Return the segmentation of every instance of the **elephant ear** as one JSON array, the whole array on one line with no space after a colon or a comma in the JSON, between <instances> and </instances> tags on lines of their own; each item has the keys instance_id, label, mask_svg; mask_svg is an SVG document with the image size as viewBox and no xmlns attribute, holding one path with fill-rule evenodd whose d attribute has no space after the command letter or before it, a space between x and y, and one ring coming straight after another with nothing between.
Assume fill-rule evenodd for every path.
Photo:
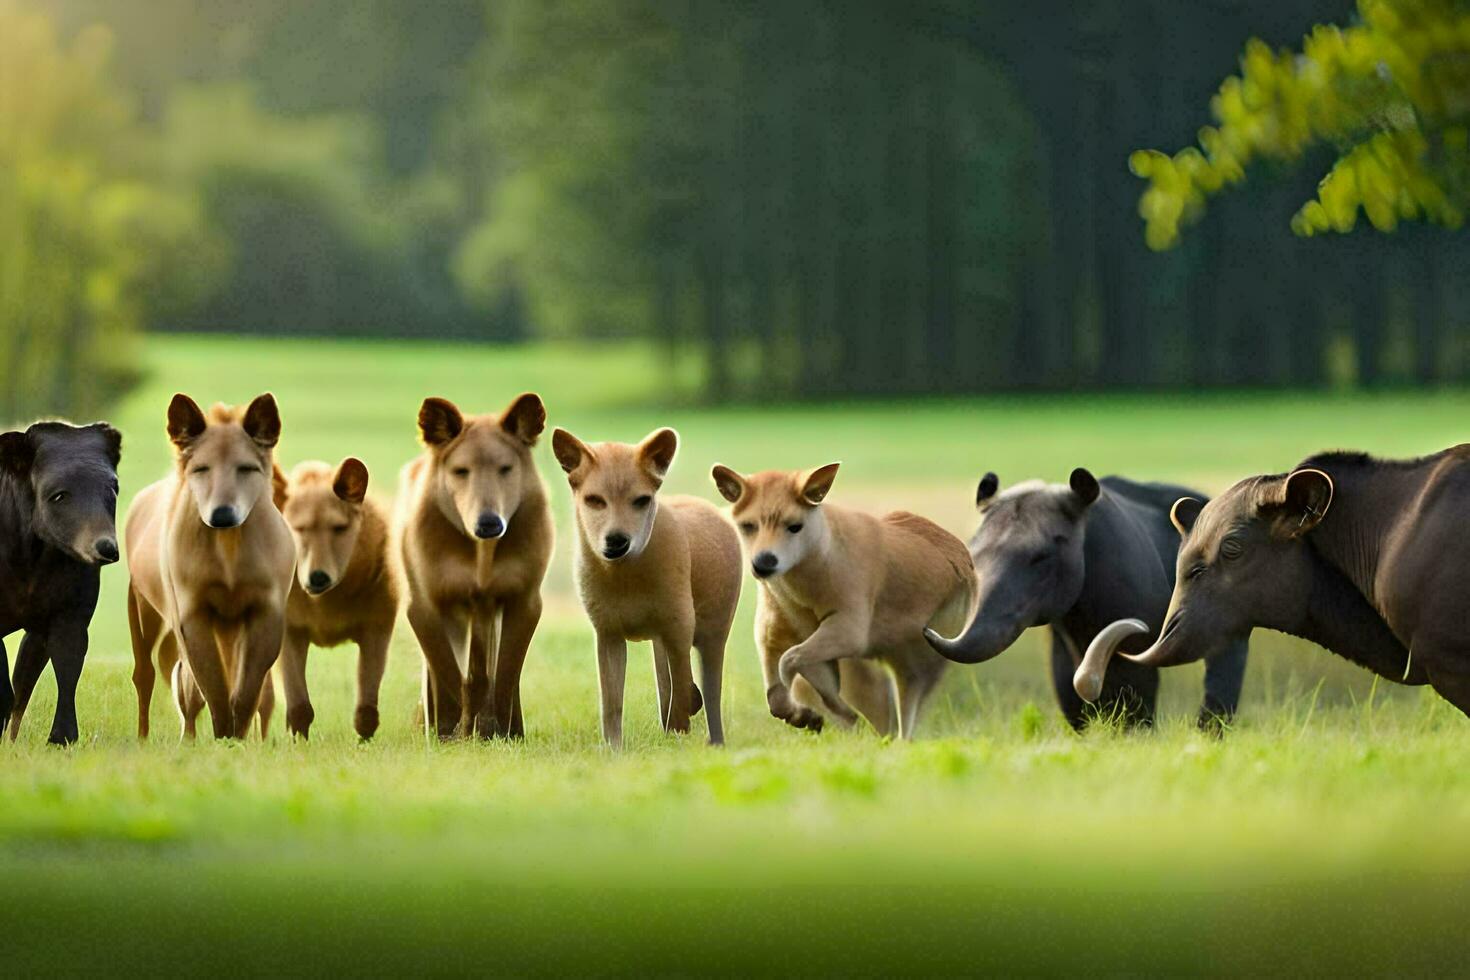
<instances>
[{"instance_id":1,"label":"elephant ear","mask_svg":"<svg viewBox=\"0 0 1470 980\"><path fill-rule=\"evenodd\" d=\"M1263 512L1269 512L1274 519L1273 532L1281 537L1293 538L1302 536L1317 526L1326 515L1332 503L1335 491L1334 483L1328 474L1316 468L1302 468L1289 474L1273 495L1274 500L1262 507Z\"/></svg>"},{"instance_id":2,"label":"elephant ear","mask_svg":"<svg viewBox=\"0 0 1470 980\"><path fill-rule=\"evenodd\" d=\"M976 505L978 509L983 510L987 508L993 500L999 489L999 478L994 472L987 472L980 480L977 486L976 497Z\"/></svg>"},{"instance_id":3,"label":"elephant ear","mask_svg":"<svg viewBox=\"0 0 1470 980\"><path fill-rule=\"evenodd\" d=\"M1193 527L1204 505L1200 500L1192 497L1181 497L1172 505L1170 513L1170 520L1182 537L1186 536Z\"/></svg>"},{"instance_id":4,"label":"elephant ear","mask_svg":"<svg viewBox=\"0 0 1470 980\"><path fill-rule=\"evenodd\" d=\"M1069 488L1077 500L1084 508L1088 507L1098 499L1101 489L1099 482L1089 470L1080 467L1073 470L1069 479Z\"/></svg>"}]
</instances>

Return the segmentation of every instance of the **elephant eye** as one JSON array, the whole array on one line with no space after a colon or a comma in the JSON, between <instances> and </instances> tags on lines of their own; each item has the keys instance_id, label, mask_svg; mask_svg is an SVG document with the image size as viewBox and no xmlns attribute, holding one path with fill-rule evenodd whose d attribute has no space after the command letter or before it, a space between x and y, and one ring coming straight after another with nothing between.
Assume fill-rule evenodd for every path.
<instances>
[{"instance_id":1,"label":"elephant eye","mask_svg":"<svg viewBox=\"0 0 1470 980\"><path fill-rule=\"evenodd\" d=\"M1029 564L1032 566L1037 566L1046 562L1051 555L1047 552L1039 552L1031 557Z\"/></svg>"},{"instance_id":2,"label":"elephant eye","mask_svg":"<svg viewBox=\"0 0 1470 980\"><path fill-rule=\"evenodd\" d=\"M68 491L62 490L53 494L48 498L50 503L56 504L64 501L69 495Z\"/></svg>"},{"instance_id":3,"label":"elephant eye","mask_svg":"<svg viewBox=\"0 0 1470 980\"><path fill-rule=\"evenodd\" d=\"M1220 552L1223 557L1227 559L1234 559L1240 557L1243 553L1244 549L1242 544L1239 540L1232 538L1227 538L1221 543Z\"/></svg>"},{"instance_id":4,"label":"elephant eye","mask_svg":"<svg viewBox=\"0 0 1470 980\"><path fill-rule=\"evenodd\" d=\"M1203 574L1206 569L1204 565L1195 565L1186 573L1185 580L1192 580L1196 579Z\"/></svg>"}]
</instances>

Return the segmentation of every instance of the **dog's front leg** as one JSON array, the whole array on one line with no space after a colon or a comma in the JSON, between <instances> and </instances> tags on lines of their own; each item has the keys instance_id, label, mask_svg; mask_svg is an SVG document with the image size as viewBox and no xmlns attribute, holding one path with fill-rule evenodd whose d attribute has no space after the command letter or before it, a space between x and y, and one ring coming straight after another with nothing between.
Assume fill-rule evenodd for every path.
<instances>
[{"instance_id":1,"label":"dog's front leg","mask_svg":"<svg viewBox=\"0 0 1470 980\"><path fill-rule=\"evenodd\" d=\"M623 637L599 633L597 637L597 661L599 682L601 726L603 740L614 749L620 749L622 745L622 725L627 653L627 643Z\"/></svg>"},{"instance_id":2,"label":"dog's front leg","mask_svg":"<svg viewBox=\"0 0 1470 980\"><path fill-rule=\"evenodd\" d=\"M240 655L237 659L234 689L230 698L230 708L233 738L242 739L246 737L253 719L261 704L263 686L270 670L280 655L284 634L284 615L281 609L264 608L242 631Z\"/></svg>"},{"instance_id":3,"label":"dog's front leg","mask_svg":"<svg viewBox=\"0 0 1470 980\"><path fill-rule=\"evenodd\" d=\"M824 705L846 725L856 724L858 715L842 697L840 691L840 675L836 667L837 660L857 655L861 648L860 638L866 633L866 624L849 615L840 613L826 617L811 635L785 652L780 658L778 667L780 680L789 689L798 675L804 678L820 696Z\"/></svg>"},{"instance_id":4,"label":"dog's front leg","mask_svg":"<svg viewBox=\"0 0 1470 980\"><path fill-rule=\"evenodd\" d=\"M189 610L182 615L176 632L180 634L184 662L187 666L189 677L175 693L185 725L185 734L192 737L194 721L197 716L197 702L191 701L195 691L188 688L191 683L210 712L215 738L228 738L233 730L229 687L213 623L209 615L201 610Z\"/></svg>"},{"instance_id":5,"label":"dog's front leg","mask_svg":"<svg viewBox=\"0 0 1470 980\"><path fill-rule=\"evenodd\" d=\"M496 718L502 732L512 738L524 738L524 725L520 704L520 679L527 653L542 613L542 601L538 591L524 595L511 597L504 603L496 665L494 698Z\"/></svg>"},{"instance_id":6,"label":"dog's front leg","mask_svg":"<svg viewBox=\"0 0 1470 980\"><path fill-rule=\"evenodd\" d=\"M690 660L692 635L657 636L654 641L655 668L661 679L659 686L661 721L665 731L687 734L689 730L693 685Z\"/></svg>"},{"instance_id":7,"label":"dog's front leg","mask_svg":"<svg viewBox=\"0 0 1470 980\"><path fill-rule=\"evenodd\" d=\"M75 701L76 692L88 647L88 633L86 621L79 622L63 618L61 622L53 622L46 633L42 663L49 657L57 684L58 694L52 729L47 741L53 744L72 744L79 738Z\"/></svg>"},{"instance_id":8,"label":"dog's front leg","mask_svg":"<svg viewBox=\"0 0 1470 980\"><path fill-rule=\"evenodd\" d=\"M357 703L354 716L354 729L362 740L371 739L380 725L378 705L380 688L385 671L392 631L391 623L380 628L372 629L364 635L359 643L359 654L357 674Z\"/></svg>"},{"instance_id":9,"label":"dog's front leg","mask_svg":"<svg viewBox=\"0 0 1470 980\"><path fill-rule=\"evenodd\" d=\"M471 614L462 724L464 735L478 734L485 739L500 734L493 712L493 660L497 641L498 625L494 603L486 603L484 607L476 607Z\"/></svg>"},{"instance_id":10,"label":"dog's front leg","mask_svg":"<svg viewBox=\"0 0 1470 980\"><path fill-rule=\"evenodd\" d=\"M17 651L14 672L13 705L9 715L9 737L12 742L16 740L32 694L48 660L45 632L39 628L26 632ZM61 707L59 700L57 710Z\"/></svg>"},{"instance_id":11,"label":"dog's front leg","mask_svg":"<svg viewBox=\"0 0 1470 980\"><path fill-rule=\"evenodd\" d=\"M432 679L432 684L426 686L431 703L425 705L427 722L433 726L441 739L451 737L461 718L461 698L463 682L454 648L449 639L450 620L427 602L411 601L408 610L408 618L418 641Z\"/></svg>"},{"instance_id":12,"label":"dog's front leg","mask_svg":"<svg viewBox=\"0 0 1470 980\"><path fill-rule=\"evenodd\" d=\"M308 739L311 725L314 719L314 710L310 702L306 671L309 649L309 637L306 630L287 628L280 656L280 672L286 704L286 725L290 735Z\"/></svg>"}]
</instances>

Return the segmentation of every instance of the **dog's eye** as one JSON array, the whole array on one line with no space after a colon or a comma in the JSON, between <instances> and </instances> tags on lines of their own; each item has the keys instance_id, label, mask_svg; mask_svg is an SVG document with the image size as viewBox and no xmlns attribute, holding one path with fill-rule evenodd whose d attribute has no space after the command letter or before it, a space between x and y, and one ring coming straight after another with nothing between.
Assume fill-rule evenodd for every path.
<instances>
[{"instance_id":1,"label":"dog's eye","mask_svg":"<svg viewBox=\"0 0 1470 980\"><path fill-rule=\"evenodd\" d=\"M336 525L332 527L332 532L339 535L346 533L349 529L350 525L342 524L344 525Z\"/></svg>"},{"instance_id":2,"label":"dog's eye","mask_svg":"<svg viewBox=\"0 0 1470 980\"><path fill-rule=\"evenodd\" d=\"M639 510L646 509L652 501L651 495L642 495L635 498L632 502L634 508Z\"/></svg>"},{"instance_id":3,"label":"dog's eye","mask_svg":"<svg viewBox=\"0 0 1470 980\"><path fill-rule=\"evenodd\" d=\"M48 498L50 503L54 504L63 502L69 495L68 491L62 490L53 494Z\"/></svg>"},{"instance_id":4,"label":"dog's eye","mask_svg":"<svg viewBox=\"0 0 1470 980\"><path fill-rule=\"evenodd\" d=\"M1032 556L1029 562L1030 566L1037 566L1046 562L1051 555L1047 552L1041 552Z\"/></svg>"},{"instance_id":5,"label":"dog's eye","mask_svg":"<svg viewBox=\"0 0 1470 980\"><path fill-rule=\"evenodd\" d=\"M745 534L748 535L754 534L756 530L756 524L752 522L741 522L739 526L740 530Z\"/></svg>"},{"instance_id":6,"label":"dog's eye","mask_svg":"<svg viewBox=\"0 0 1470 980\"><path fill-rule=\"evenodd\" d=\"M260 467L252 464L248 464L246 465L242 465L237 468L238 473L244 475L252 474L261 472Z\"/></svg>"},{"instance_id":7,"label":"dog's eye","mask_svg":"<svg viewBox=\"0 0 1470 980\"><path fill-rule=\"evenodd\" d=\"M456 467L451 471L453 476L460 478L464 478L468 476L470 471L468 467Z\"/></svg>"},{"instance_id":8,"label":"dog's eye","mask_svg":"<svg viewBox=\"0 0 1470 980\"><path fill-rule=\"evenodd\" d=\"M603 497L596 495L588 495L585 499L586 505L594 509L602 509L606 507L606 501Z\"/></svg>"},{"instance_id":9,"label":"dog's eye","mask_svg":"<svg viewBox=\"0 0 1470 980\"><path fill-rule=\"evenodd\" d=\"M1240 557L1243 553L1244 549L1243 545L1238 539L1232 538L1226 538L1222 543L1220 549L1221 556L1227 559L1235 559Z\"/></svg>"},{"instance_id":10,"label":"dog's eye","mask_svg":"<svg viewBox=\"0 0 1470 980\"><path fill-rule=\"evenodd\" d=\"M201 475L209 472L210 468L208 465L199 465L190 470L191 475Z\"/></svg>"},{"instance_id":11,"label":"dog's eye","mask_svg":"<svg viewBox=\"0 0 1470 980\"><path fill-rule=\"evenodd\" d=\"M499 475L506 476L510 474L513 469L513 465L508 464L500 467L499 470Z\"/></svg>"},{"instance_id":12,"label":"dog's eye","mask_svg":"<svg viewBox=\"0 0 1470 980\"><path fill-rule=\"evenodd\" d=\"M798 534L803 528L803 523L798 522L787 525L788 532L792 534Z\"/></svg>"},{"instance_id":13,"label":"dog's eye","mask_svg":"<svg viewBox=\"0 0 1470 980\"><path fill-rule=\"evenodd\" d=\"M1206 571L1206 566L1202 565L1194 565L1185 576L1186 580L1194 580L1201 576Z\"/></svg>"}]
</instances>

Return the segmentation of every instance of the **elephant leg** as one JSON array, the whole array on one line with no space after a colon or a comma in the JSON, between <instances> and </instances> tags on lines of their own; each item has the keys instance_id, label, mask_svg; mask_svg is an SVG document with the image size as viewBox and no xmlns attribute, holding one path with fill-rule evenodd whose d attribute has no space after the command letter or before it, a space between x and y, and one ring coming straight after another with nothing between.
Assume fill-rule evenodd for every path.
<instances>
[{"instance_id":1,"label":"elephant leg","mask_svg":"<svg viewBox=\"0 0 1470 980\"><path fill-rule=\"evenodd\" d=\"M1248 640L1241 640L1227 648L1225 652L1207 661L1205 669L1204 696L1197 723L1200 729L1217 733L1232 720L1238 706L1248 658Z\"/></svg>"},{"instance_id":2,"label":"elephant leg","mask_svg":"<svg viewBox=\"0 0 1470 980\"><path fill-rule=\"evenodd\" d=\"M1074 655L1074 646L1067 635L1063 634L1057 626L1052 626L1050 660L1052 681L1058 704L1067 723L1076 731L1081 731L1085 726L1090 705L1077 694L1073 684L1073 676L1080 663L1080 657Z\"/></svg>"}]
</instances>

